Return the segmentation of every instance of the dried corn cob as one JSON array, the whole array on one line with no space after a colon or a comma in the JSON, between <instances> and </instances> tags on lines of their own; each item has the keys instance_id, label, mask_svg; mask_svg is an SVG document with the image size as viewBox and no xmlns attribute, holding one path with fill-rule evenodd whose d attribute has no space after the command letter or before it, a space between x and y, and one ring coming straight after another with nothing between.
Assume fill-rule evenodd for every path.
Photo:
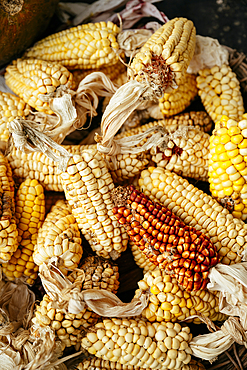
<instances>
[{"instance_id":1,"label":"dried corn cob","mask_svg":"<svg viewBox=\"0 0 247 370\"><path fill-rule=\"evenodd\" d=\"M7 141L9 137L9 132L7 127L7 123L18 117L23 117L23 118L29 114L31 109L31 107L27 104L20 98L10 93L5 93L0 91L0 140L3 141Z\"/></svg>"},{"instance_id":2,"label":"dried corn cob","mask_svg":"<svg viewBox=\"0 0 247 370\"><path fill-rule=\"evenodd\" d=\"M174 130L179 128L181 126L192 126L201 130L207 133L211 132L213 122L212 121L210 117L206 112L202 111L192 111L190 112L182 113L170 118L164 119L164 125L167 129L171 125ZM162 125L161 121L158 123Z\"/></svg>"},{"instance_id":3,"label":"dried corn cob","mask_svg":"<svg viewBox=\"0 0 247 370\"><path fill-rule=\"evenodd\" d=\"M189 177L206 182L208 178L208 166L209 144L210 135L193 127L181 128L175 131L171 126L169 129L169 135L167 141L159 146L151 148L150 151L152 161L156 163L157 166L163 167L179 174L184 177Z\"/></svg>"},{"instance_id":4,"label":"dried corn cob","mask_svg":"<svg viewBox=\"0 0 247 370\"><path fill-rule=\"evenodd\" d=\"M128 236L123 227L118 222L112 212L113 204L110 191L114 188L113 180L108 170L105 162L100 154L96 149L89 149L81 152L80 156L76 154L69 160L66 172L62 172L60 176L63 186L66 198L71 206L72 211L83 234L88 241L94 251L99 255L106 258L110 257L114 259L118 258L122 252L126 250L128 240Z\"/></svg>"},{"instance_id":5,"label":"dried corn cob","mask_svg":"<svg viewBox=\"0 0 247 370\"><path fill-rule=\"evenodd\" d=\"M138 282L139 289L137 289L135 294L137 297L141 290L142 291L150 290L151 294L148 305L143 311L141 315L151 321L159 321L174 322L184 320L190 316L197 315L201 313L213 321L221 321L226 320L227 316L219 312L219 292L210 292L206 289L193 292L188 292L181 288L175 278L173 278L164 271L157 268L157 269L148 272L144 275L143 279ZM195 318L190 320L195 323L200 324L202 320Z\"/></svg>"},{"instance_id":6,"label":"dried corn cob","mask_svg":"<svg viewBox=\"0 0 247 370\"><path fill-rule=\"evenodd\" d=\"M69 347L76 344L81 340L83 329L85 329L96 323L100 317L86 306L79 314L71 314L59 309L53 308L53 302L46 293L40 304L36 306L36 310L32 322L35 324L39 324L42 326L49 326L55 330L56 334L65 346ZM78 288L81 290L92 289L104 289L116 293L119 286L119 275L117 265L98 257L89 257L84 260L80 268L68 275L68 279L73 283L79 282Z\"/></svg>"},{"instance_id":7,"label":"dried corn cob","mask_svg":"<svg viewBox=\"0 0 247 370\"><path fill-rule=\"evenodd\" d=\"M130 365L141 368L162 369L178 369L190 362L192 352L189 346L189 342L192 337L189 327L185 326L183 327L177 323L161 323L155 322L151 324L139 318L133 319L114 319L106 319L89 328L88 332L84 337L81 342L83 348L87 349L89 353L104 360L108 360L112 362L117 362L124 365Z\"/></svg>"},{"instance_id":8,"label":"dried corn cob","mask_svg":"<svg viewBox=\"0 0 247 370\"><path fill-rule=\"evenodd\" d=\"M196 83L196 75L186 73L182 79L180 84L177 89L170 93L165 93L162 98L159 99L159 106L161 111L164 116L172 116L182 112L184 110L190 105L192 101L197 95L198 91Z\"/></svg>"},{"instance_id":9,"label":"dried corn cob","mask_svg":"<svg viewBox=\"0 0 247 370\"><path fill-rule=\"evenodd\" d=\"M146 256L134 242L130 240L129 242L129 246L131 250L134 260L138 267L142 268L144 271L144 273L151 271L157 268L157 266L150 261Z\"/></svg>"},{"instance_id":10,"label":"dried corn cob","mask_svg":"<svg viewBox=\"0 0 247 370\"><path fill-rule=\"evenodd\" d=\"M57 87L61 86L65 86L69 88L73 88L73 76L65 67L59 64L35 59L18 59L6 68L5 79L6 83L15 94L16 94L32 107L39 111L40 111L50 114L54 113L50 108L48 103L41 100L39 95L44 95L48 93L52 93L56 91Z\"/></svg>"},{"instance_id":11,"label":"dried corn cob","mask_svg":"<svg viewBox=\"0 0 247 370\"><path fill-rule=\"evenodd\" d=\"M27 179L26 181L22 183L17 192L15 202L16 200L16 211L15 215L17 224L18 236L18 247L7 264L2 264L3 271L9 280L16 280L14 279L24 277L27 284L33 284L38 275L37 276L38 267L33 260L33 252L37 239L38 231L41 226L45 216L45 200L43 188L36 180Z\"/></svg>"},{"instance_id":12,"label":"dried corn cob","mask_svg":"<svg viewBox=\"0 0 247 370\"><path fill-rule=\"evenodd\" d=\"M247 187L246 178L247 172L247 168L246 164L247 160L247 115L244 115L243 119L238 122L225 116L222 116L221 120L217 122L210 140L209 173L210 190L214 198L231 212L233 216L246 221L247 215L247 197L246 193Z\"/></svg>"},{"instance_id":13,"label":"dried corn cob","mask_svg":"<svg viewBox=\"0 0 247 370\"><path fill-rule=\"evenodd\" d=\"M86 369L95 370L144 370L143 368L135 367L137 366L127 365L123 365L118 362L114 362L107 360L103 360L96 357L94 357L90 358L88 355L88 358L87 358L78 365L76 369L81 370L88 370ZM192 359L188 365L186 365L182 366L181 370L205 370L205 367L201 363L197 361Z\"/></svg>"},{"instance_id":14,"label":"dried corn cob","mask_svg":"<svg viewBox=\"0 0 247 370\"><path fill-rule=\"evenodd\" d=\"M14 212L15 211L14 202L14 197L13 180L11 176L11 171L7 160L1 152L0 155L0 207L1 211L0 224L0 259L2 262L6 262L10 260L11 256L16 250L18 246L18 239L17 241L18 234Z\"/></svg>"},{"instance_id":15,"label":"dried corn cob","mask_svg":"<svg viewBox=\"0 0 247 370\"><path fill-rule=\"evenodd\" d=\"M8 156L8 159L10 163L16 183L20 183L27 177L38 180L41 183L45 190L51 191L62 192L63 190L60 177L61 172L58 167L58 164L44 154L38 152L24 153L20 150L14 148ZM104 156L108 167L115 182L122 181L132 178L140 173L148 164L151 156L145 153L140 154L126 155L121 154L116 157L116 170L114 169L110 156ZM81 154L85 148L94 148L97 146L89 145L91 146L81 145L73 145L69 146L63 146L72 154Z\"/></svg>"},{"instance_id":16,"label":"dried corn cob","mask_svg":"<svg viewBox=\"0 0 247 370\"><path fill-rule=\"evenodd\" d=\"M232 70L230 66L224 64L220 67L216 66L210 69L206 69L199 71L199 75L197 78L198 93L207 112L215 123L221 119L222 115L226 115L230 118L237 120L240 120L244 112L243 100L240 89L240 84L235 74Z\"/></svg>"},{"instance_id":17,"label":"dried corn cob","mask_svg":"<svg viewBox=\"0 0 247 370\"><path fill-rule=\"evenodd\" d=\"M173 80L176 85L180 85L183 76L186 72L187 68L194 53L196 36L195 28L192 21L188 20L185 18L174 18L162 26L153 34L136 55L131 64L128 70L128 75L140 82L148 82L154 88L160 92L161 98L164 92L168 93L172 91L169 85Z\"/></svg>"},{"instance_id":18,"label":"dried corn cob","mask_svg":"<svg viewBox=\"0 0 247 370\"><path fill-rule=\"evenodd\" d=\"M73 269L77 268L83 253L82 242L80 236L80 232L74 216L73 217L71 208L65 200L58 200L46 217L44 222L38 233L37 242L34 249L33 258L34 262L39 266L44 262L52 258L56 257L58 258L61 270L67 275L66 268Z\"/></svg>"},{"instance_id":19,"label":"dried corn cob","mask_svg":"<svg viewBox=\"0 0 247 370\"><path fill-rule=\"evenodd\" d=\"M169 209L183 220L185 224L190 225L199 230L207 235L217 248L220 257L220 261L225 264L233 264L241 261L240 254L247 245L247 225L241 220L233 217L228 210L222 207L217 201L207 194L192 185L185 179L172 172L159 167L157 168L151 167L147 170L142 171L139 184L141 191L152 199L159 202Z\"/></svg>"},{"instance_id":20,"label":"dried corn cob","mask_svg":"<svg viewBox=\"0 0 247 370\"><path fill-rule=\"evenodd\" d=\"M116 64L112 65L107 65L103 67L99 68L91 69L77 69L73 71L72 72L73 76L73 80L76 87L77 88L81 80L89 74L93 72L98 71L102 72L106 75L115 83L120 84L118 83L119 79L119 76L125 76L126 83L127 79L127 74L125 65L121 62L119 60Z\"/></svg>"},{"instance_id":21,"label":"dried corn cob","mask_svg":"<svg viewBox=\"0 0 247 370\"><path fill-rule=\"evenodd\" d=\"M124 225L132 241L134 241L148 258L152 262L161 269L166 269L166 271L176 278L178 282L184 289L188 291L204 289L207 283L208 279L209 268L217 264L219 258L215 247L203 233L190 226L186 226L181 220L170 211L159 203L152 202L149 198L132 186L125 188L119 187L112 192L113 199L116 206L112 210L120 224Z\"/></svg>"},{"instance_id":22,"label":"dried corn cob","mask_svg":"<svg viewBox=\"0 0 247 370\"><path fill-rule=\"evenodd\" d=\"M105 65L109 66L117 63L118 59L118 56L114 50L118 50L119 46L116 39L120 31L120 30L116 25L109 21L109 22L90 23L77 26L51 35L39 41L25 53L25 58L36 58L48 61L58 62L70 69L91 69L98 68Z\"/></svg>"}]
</instances>

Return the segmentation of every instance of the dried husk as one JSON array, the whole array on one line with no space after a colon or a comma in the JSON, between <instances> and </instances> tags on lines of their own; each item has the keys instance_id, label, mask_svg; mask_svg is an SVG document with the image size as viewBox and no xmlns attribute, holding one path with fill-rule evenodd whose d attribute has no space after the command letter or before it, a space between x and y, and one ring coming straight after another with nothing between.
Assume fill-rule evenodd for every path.
<instances>
[{"instance_id":1,"label":"dried husk","mask_svg":"<svg viewBox=\"0 0 247 370\"><path fill-rule=\"evenodd\" d=\"M52 299L54 308L57 308L69 313L76 314L80 313L86 305L94 312L101 316L108 317L119 317L138 316L146 306L148 302L148 293L141 294L140 297L134 299L129 303L124 303L114 294L108 291L100 289L99 290L91 289L81 290L80 286L81 286L79 278L76 282L72 283L63 275L59 269L52 265L53 269L49 268L47 264L43 263L40 267L40 277L44 288L51 299Z\"/></svg>"},{"instance_id":2,"label":"dried husk","mask_svg":"<svg viewBox=\"0 0 247 370\"><path fill-rule=\"evenodd\" d=\"M243 92L246 93L247 91L247 58L245 54L229 47L225 46L224 47L229 53L229 64L234 73L236 73L238 79L239 79Z\"/></svg>"},{"instance_id":3,"label":"dried husk","mask_svg":"<svg viewBox=\"0 0 247 370\"><path fill-rule=\"evenodd\" d=\"M187 70L188 73L193 74L197 74L201 70L207 68L211 68L215 66L219 66L220 67L224 64L229 64L228 59L229 55L227 49L221 45L218 40L210 37L206 37L198 35L196 35L196 43L195 52L193 57Z\"/></svg>"}]
</instances>

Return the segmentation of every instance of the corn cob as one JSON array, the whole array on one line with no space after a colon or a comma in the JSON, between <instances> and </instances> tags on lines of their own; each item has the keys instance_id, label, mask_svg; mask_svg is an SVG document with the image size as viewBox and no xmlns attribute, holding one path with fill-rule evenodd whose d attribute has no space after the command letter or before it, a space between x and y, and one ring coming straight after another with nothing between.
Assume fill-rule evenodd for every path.
<instances>
[{"instance_id":1,"label":"corn cob","mask_svg":"<svg viewBox=\"0 0 247 370\"><path fill-rule=\"evenodd\" d=\"M192 126L201 130L207 133L211 132L213 122L212 121L210 117L206 112L202 111L192 111L190 112L182 113L170 118L164 119L164 125L167 129L171 125L174 130L179 128L181 126ZM159 124L163 125L161 120L160 122L159 120Z\"/></svg>"},{"instance_id":2,"label":"corn cob","mask_svg":"<svg viewBox=\"0 0 247 370\"><path fill-rule=\"evenodd\" d=\"M185 224L193 226L197 230L199 230L207 235L217 248L220 258L220 262L226 264L232 264L241 262L240 254L247 245L247 225L241 220L233 217L228 210L222 207L217 201L207 194L192 185L185 179L172 172L159 167L157 168L151 167L147 170L142 171L139 183L141 191L155 201L159 201L163 205L169 209L182 220Z\"/></svg>"},{"instance_id":3,"label":"corn cob","mask_svg":"<svg viewBox=\"0 0 247 370\"><path fill-rule=\"evenodd\" d=\"M92 358L88 356L88 357L79 364L76 369L81 370L88 370L86 369L95 370L143 370L143 368L138 368L135 366L127 365L123 365L117 362L113 362L108 360L103 360L96 357L92 357ZM188 365L186 365L182 366L181 370L205 370L205 368L202 363L192 359Z\"/></svg>"},{"instance_id":4,"label":"corn cob","mask_svg":"<svg viewBox=\"0 0 247 370\"><path fill-rule=\"evenodd\" d=\"M115 51L117 51L119 47L116 38L120 31L120 30L116 25L109 21L109 22L90 23L71 28L51 35L39 41L25 53L25 58L36 58L59 63L71 69L92 69L107 65L107 66L116 64L118 60L118 56Z\"/></svg>"},{"instance_id":5,"label":"corn cob","mask_svg":"<svg viewBox=\"0 0 247 370\"><path fill-rule=\"evenodd\" d=\"M222 65L221 67L215 66L210 69L204 69L200 71L197 80L198 93L207 112L215 123L221 119L222 115L226 115L230 118L237 120L240 120L244 112L243 100L240 89L240 84L235 74L229 65Z\"/></svg>"},{"instance_id":6,"label":"corn cob","mask_svg":"<svg viewBox=\"0 0 247 370\"><path fill-rule=\"evenodd\" d=\"M210 140L209 171L209 175L210 189L212 196L216 198L218 202L228 209L234 217L246 220L247 216L247 194L246 196L247 185L246 181L247 169L246 163L247 159L247 115L244 115L243 119L238 122L225 116L222 116L221 121L217 122Z\"/></svg>"},{"instance_id":7,"label":"corn cob","mask_svg":"<svg viewBox=\"0 0 247 370\"><path fill-rule=\"evenodd\" d=\"M25 153L18 149L14 148L8 157L15 181L18 183L22 182L26 178L37 179L44 188L45 190L50 191L63 192L63 188L61 183L60 174L61 172L58 167L58 164L44 154L37 152ZM140 154L127 155L125 154L119 154L116 159L116 170L114 169L110 156L104 156L112 177L115 182L127 180L139 174L148 164L151 156L145 153ZM73 145L69 146L63 146L72 154L80 154L87 148L94 148L97 146L89 145L91 146L81 145Z\"/></svg>"},{"instance_id":8,"label":"corn cob","mask_svg":"<svg viewBox=\"0 0 247 370\"><path fill-rule=\"evenodd\" d=\"M69 347L76 344L81 340L83 329L85 329L96 323L100 317L86 306L79 314L71 314L59 309L53 307L53 302L46 293L38 306L37 304L32 323L44 326L49 326L54 329L58 337L66 347ZM68 279L73 283L80 282L78 286L79 290L94 289L104 289L116 293L119 286L119 279L118 266L110 262L97 257L88 257L83 261L79 268L68 275Z\"/></svg>"},{"instance_id":9,"label":"corn cob","mask_svg":"<svg viewBox=\"0 0 247 370\"><path fill-rule=\"evenodd\" d=\"M74 84L76 85L75 89L77 88L81 80L89 74L93 72L99 71L102 72L110 78L114 83L119 84L118 82L119 80L119 76L125 76L126 83L127 79L127 74L125 65L121 62L119 60L116 64L112 65L107 65L100 68L90 69L77 69L72 71Z\"/></svg>"},{"instance_id":10,"label":"corn cob","mask_svg":"<svg viewBox=\"0 0 247 370\"><path fill-rule=\"evenodd\" d=\"M73 217L71 208L65 200L58 200L46 217L42 226L38 231L37 242L34 249L33 258L34 262L39 266L44 262L52 258L56 257L59 259L60 269L67 275L66 268L73 269L77 268L83 253L82 242L80 236L80 232L74 216Z\"/></svg>"},{"instance_id":11,"label":"corn cob","mask_svg":"<svg viewBox=\"0 0 247 370\"><path fill-rule=\"evenodd\" d=\"M100 256L107 258L111 258L115 259L119 257L121 253L127 249L128 236L123 227L118 222L113 214L112 209L114 206L111 197L110 191L114 188L114 184L112 178L102 157L96 149L82 151L80 155L73 155L68 164L66 172L62 172L60 176L63 186L66 198L71 206L79 227L82 233L88 241L93 250Z\"/></svg>"},{"instance_id":12,"label":"corn cob","mask_svg":"<svg viewBox=\"0 0 247 370\"><path fill-rule=\"evenodd\" d=\"M37 239L38 231L42 224L45 214L45 201L43 187L35 180L28 179L22 183L17 192L16 197L16 214L15 212L18 234L18 247L7 264L2 264L3 271L9 280L14 280L23 276L25 279L26 283L32 285L37 277L38 266L33 262L33 252Z\"/></svg>"},{"instance_id":13,"label":"corn cob","mask_svg":"<svg viewBox=\"0 0 247 370\"><path fill-rule=\"evenodd\" d=\"M31 107L27 104L20 98L10 93L5 93L0 91L0 140L3 141L7 141L9 137L9 132L7 127L7 123L18 117L23 117L23 118L29 114L31 109Z\"/></svg>"},{"instance_id":14,"label":"corn cob","mask_svg":"<svg viewBox=\"0 0 247 370\"><path fill-rule=\"evenodd\" d=\"M186 73L182 79L180 84L177 89L170 93L165 93L162 98L159 99L159 106L163 116L172 116L182 112L184 110L190 105L192 101L197 95L198 91L196 83L196 75Z\"/></svg>"},{"instance_id":15,"label":"corn cob","mask_svg":"<svg viewBox=\"0 0 247 370\"><path fill-rule=\"evenodd\" d=\"M206 289L193 292L188 292L181 288L175 278L173 278L164 271L157 268L156 270L150 271L145 274L142 280L138 282L139 289L136 290L135 296L139 295L141 291L145 291L150 290L151 294L148 305L143 311L141 315L151 322L156 321L160 322L162 321L171 322L182 321L190 316L197 315L201 313L213 321L221 321L226 320L227 316L219 312L219 292L210 292ZM197 324L201 323L201 319L195 318L186 322L193 322Z\"/></svg>"},{"instance_id":16,"label":"corn cob","mask_svg":"<svg viewBox=\"0 0 247 370\"><path fill-rule=\"evenodd\" d=\"M73 76L65 67L59 64L35 59L18 59L6 68L5 80L10 89L32 107L39 111L51 114L54 112L50 109L48 102L44 102L40 99L39 95L43 96L48 93L52 93L56 91L57 87L61 86L65 86L69 88L73 88Z\"/></svg>"},{"instance_id":17,"label":"corn cob","mask_svg":"<svg viewBox=\"0 0 247 370\"><path fill-rule=\"evenodd\" d=\"M157 164L157 165L180 174L185 177L189 177L200 180L205 181L208 179L208 165L209 143L210 135L194 127L186 127L180 126L177 131L177 125L167 126L167 137L164 145L156 146L154 145L150 150L151 160ZM166 128L165 120L159 120L125 132L116 135L115 139L118 140L122 138L138 134L146 131L147 129L158 125Z\"/></svg>"},{"instance_id":18,"label":"corn cob","mask_svg":"<svg viewBox=\"0 0 247 370\"><path fill-rule=\"evenodd\" d=\"M140 82L149 83L154 89L158 91L158 95L162 96L166 92L168 93L172 91L171 85L173 80L177 86L179 86L186 71L192 57L195 49L196 32L192 21L188 20L185 18L174 18L158 29L149 39L135 56L128 70L128 74L131 78Z\"/></svg>"},{"instance_id":19,"label":"corn cob","mask_svg":"<svg viewBox=\"0 0 247 370\"><path fill-rule=\"evenodd\" d=\"M2 262L6 262L10 260L11 256L16 250L18 246L18 234L15 216L14 213L15 212L14 195L13 180L11 176L11 171L7 160L1 152L0 155L0 206L1 210L0 223L0 259Z\"/></svg>"},{"instance_id":20,"label":"corn cob","mask_svg":"<svg viewBox=\"0 0 247 370\"><path fill-rule=\"evenodd\" d=\"M138 267L142 268L144 272L145 273L149 271L152 271L158 267L150 261L146 256L134 242L130 240L129 242L129 246L131 250L134 260Z\"/></svg>"},{"instance_id":21,"label":"corn cob","mask_svg":"<svg viewBox=\"0 0 247 370\"><path fill-rule=\"evenodd\" d=\"M208 279L209 268L218 263L218 256L216 248L204 234L191 226L187 226L176 216L170 211L159 203L155 203L148 197L134 188L132 185L126 188L118 188L112 192L113 199L116 206L112 210L120 224L124 225L131 240L135 242L147 257L157 266L162 269L166 269L167 272L176 278L178 282L184 289L188 291L204 289L207 283Z\"/></svg>"},{"instance_id":22,"label":"corn cob","mask_svg":"<svg viewBox=\"0 0 247 370\"><path fill-rule=\"evenodd\" d=\"M81 342L82 348L87 349L88 352L104 360L108 360L112 362L117 362L124 365L130 365L141 368L162 369L179 369L185 364L190 363L192 351L189 346L189 342L192 337L189 327L185 326L183 327L177 323L149 323L139 318L133 319L114 319L106 319L101 322L91 326Z\"/></svg>"}]
</instances>

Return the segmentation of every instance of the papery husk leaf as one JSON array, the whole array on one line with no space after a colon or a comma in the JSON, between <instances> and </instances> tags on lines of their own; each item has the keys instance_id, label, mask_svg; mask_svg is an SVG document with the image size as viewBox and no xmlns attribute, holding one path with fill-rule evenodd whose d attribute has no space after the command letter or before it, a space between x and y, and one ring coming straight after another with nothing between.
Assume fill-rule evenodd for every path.
<instances>
[{"instance_id":1,"label":"papery husk leaf","mask_svg":"<svg viewBox=\"0 0 247 370\"><path fill-rule=\"evenodd\" d=\"M81 290L80 280L73 284L56 269L56 271L52 271L44 262L40 267L40 272L39 274L44 288L49 296L52 300L52 306L65 312L76 314L80 313L84 308L86 304L89 308L100 316L116 317L139 316L148 303L149 293L141 293L140 297L134 299L129 303L124 303L113 293L105 290L97 289L98 290L93 289Z\"/></svg>"},{"instance_id":2,"label":"papery husk leaf","mask_svg":"<svg viewBox=\"0 0 247 370\"><path fill-rule=\"evenodd\" d=\"M119 33L117 39L119 46L120 50L124 52L127 57L133 57L146 42L152 35L153 31L146 29L135 29L133 30L125 30Z\"/></svg>"},{"instance_id":3,"label":"papery husk leaf","mask_svg":"<svg viewBox=\"0 0 247 370\"><path fill-rule=\"evenodd\" d=\"M201 70L207 68L211 68L215 66L219 66L220 67L224 64L228 65L229 64L228 60L229 54L225 47L222 46L217 39L214 39L210 37L206 37L198 35L196 35L196 41L195 52L193 57L187 70L188 73L193 74L197 74Z\"/></svg>"},{"instance_id":4,"label":"papery husk leaf","mask_svg":"<svg viewBox=\"0 0 247 370\"><path fill-rule=\"evenodd\" d=\"M16 370L20 369L19 365L23 362L21 356L19 352L17 352L8 345L5 344L7 343L0 342L0 369L9 370Z\"/></svg>"}]
</instances>

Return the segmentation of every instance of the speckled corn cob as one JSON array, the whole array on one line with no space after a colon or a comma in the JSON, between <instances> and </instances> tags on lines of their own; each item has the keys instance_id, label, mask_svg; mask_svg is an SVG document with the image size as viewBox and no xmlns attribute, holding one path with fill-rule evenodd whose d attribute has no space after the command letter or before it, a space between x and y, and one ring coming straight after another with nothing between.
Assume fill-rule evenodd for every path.
<instances>
[{"instance_id":1,"label":"speckled corn cob","mask_svg":"<svg viewBox=\"0 0 247 370\"><path fill-rule=\"evenodd\" d=\"M8 156L8 159L10 163L16 183L20 183L27 177L38 180L41 183L45 190L52 191L62 192L63 188L60 177L60 171L57 163L50 159L44 154L39 152L23 153L21 150L14 148ZM113 165L110 156L104 156L112 177L115 182L127 180L136 176L146 167L150 159L150 155L146 153L132 155L120 154L116 156L116 169L113 170ZM96 148L96 145L92 145L88 146L84 145L75 145L67 146L63 146L72 154L80 154L87 148Z\"/></svg>"},{"instance_id":2,"label":"speckled corn cob","mask_svg":"<svg viewBox=\"0 0 247 370\"><path fill-rule=\"evenodd\" d=\"M165 369L179 369L185 364L190 363L192 351L189 346L189 342L192 338L189 327L185 326L183 327L177 323L160 323L156 322L152 323L147 322L139 318L133 319L106 319L89 328L88 332L83 338L81 343L83 348L87 349L89 353L104 360L108 360L125 365L131 365L136 367L167 370Z\"/></svg>"},{"instance_id":3,"label":"speckled corn cob","mask_svg":"<svg viewBox=\"0 0 247 370\"><path fill-rule=\"evenodd\" d=\"M10 93L5 93L0 91L0 140L3 141L7 141L9 137L9 132L7 127L7 123L18 117L23 117L23 118L29 114L30 113L31 107L27 104L20 98Z\"/></svg>"},{"instance_id":4,"label":"speckled corn cob","mask_svg":"<svg viewBox=\"0 0 247 370\"><path fill-rule=\"evenodd\" d=\"M215 247L203 233L190 226L186 226L181 220L170 211L159 203L154 202L149 198L132 186L126 188L120 187L111 193L116 207L113 208L113 212L120 223L124 225L131 240L135 242L143 252L154 264L176 278L178 282L184 289L188 291L204 289L208 281L208 274L210 268L218 263L218 255Z\"/></svg>"},{"instance_id":5,"label":"speckled corn cob","mask_svg":"<svg viewBox=\"0 0 247 370\"><path fill-rule=\"evenodd\" d=\"M38 275L37 276L38 267L33 260L33 252L37 239L38 231L41 226L45 216L45 200L43 188L36 180L27 179L26 181L22 183L17 192L15 200L16 202L16 210L15 215L17 224L18 236L18 248L13 254L10 260L6 264L2 264L3 271L9 280L16 280L14 279L23 277L27 284L33 284Z\"/></svg>"},{"instance_id":6,"label":"speckled corn cob","mask_svg":"<svg viewBox=\"0 0 247 370\"><path fill-rule=\"evenodd\" d=\"M164 126L167 128L172 127L173 129L177 129L181 126L192 126L201 130L207 133L211 132L213 122L209 115L206 112L202 111L193 111L189 112L183 113L173 116L175 117L168 118L164 120ZM158 121L160 122L159 124L163 121Z\"/></svg>"},{"instance_id":7,"label":"speckled corn cob","mask_svg":"<svg viewBox=\"0 0 247 370\"><path fill-rule=\"evenodd\" d=\"M144 273L150 271L151 271L157 268L157 266L150 261L147 257L134 242L130 240L129 242L129 246L131 250L134 260L138 267L142 268L144 272Z\"/></svg>"},{"instance_id":8,"label":"speckled corn cob","mask_svg":"<svg viewBox=\"0 0 247 370\"><path fill-rule=\"evenodd\" d=\"M118 56L114 50L118 50L119 46L116 39L120 30L116 25L109 21L109 22L90 23L77 26L51 35L37 42L33 47L29 49L25 55L26 58L36 58L60 63L70 69L91 69L106 65L112 65L118 62Z\"/></svg>"},{"instance_id":9,"label":"speckled corn cob","mask_svg":"<svg viewBox=\"0 0 247 370\"><path fill-rule=\"evenodd\" d=\"M217 122L214 130L210 139L209 172L210 191L215 198L225 207L231 212L233 216L243 220L247 220L247 197L246 193L247 189L247 184L246 180L247 172L247 115L244 115L243 119L238 122L225 116L222 116L221 120Z\"/></svg>"},{"instance_id":10,"label":"speckled corn cob","mask_svg":"<svg viewBox=\"0 0 247 370\"><path fill-rule=\"evenodd\" d=\"M92 249L100 256L107 258L117 259L123 251L127 249L128 236L123 227L118 222L113 214L112 209L114 206L111 196L111 190L114 189L114 183L103 158L99 152L95 149L81 151L80 155L75 155L69 160L66 172L62 172L60 176L63 186L66 198L71 206L73 214L82 233L88 241Z\"/></svg>"},{"instance_id":11,"label":"speckled corn cob","mask_svg":"<svg viewBox=\"0 0 247 370\"><path fill-rule=\"evenodd\" d=\"M10 89L32 107L39 111L51 114L54 112L50 109L48 102L43 102L39 97L39 95L44 95L50 93L54 93L59 86L65 86L69 88L73 88L73 76L63 65L51 62L48 62L36 59L18 59L6 68L5 79L6 83Z\"/></svg>"},{"instance_id":12,"label":"speckled corn cob","mask_svg":"<svg viewBox=\"0 0 247 370\"><path fill-rule=\"evenodd\" d=\"M8 161L0 151L0 216L0 259L2 262L6 262L10 260L11 256L16 250L18 246L18 234L15 216L14 213L15 212L14 195L13 180L11 176L11 171L9 166Z\"/></svg>"},{"instance_id":13,"label":"speckled corn cob","mask_svg":"<svg viewBox=\"0 0 247 370\"><path fill-rule=\"evenodd\" d=\"M182 112L184 110L190 105L192 101L197 95L198 91L196 83L196 75L186 73L181 81L181 82L177 89L170 93L165 93L162 98L159 99L159 106L161 111L164 116L172 116Z\"/></svg>"},{"instance_id":14,"label":"speckled corn cob","mask_svg":"<svg viewBox=\"0 0 247 370\"><path fill-rule=\"evenodd\" d=\"M77 315L66 313L63 310L52 308L52 301L46 293L39 305L36 306L36 310L32 321L43 326L49 326L54 329L58 337L66 347L69 347L76 344L81 340L83 329L85 329L96 323L100 318L97 314L93 312L85 305L85 308ZM82 263L79 268L68 275L68 279L73 283L80 282L78 286L80 290L93 289L104 289L111 292L116 293L119 286L119 280L118 266L99 257L91 256L82 261Z\"/></svg>"},{"instance_id":15,"label":"speckled corn cob","mask_svg":"<svg viewBox=\"0 0 247 370\"><path fill-rule=\"evenodd\" d=\"M179 174L184 177L189 177L203 181L208 181L208 166L209 144L210 135L193 127L183 128L174 131L172 127L168 128L169 134L168 138L164 145L157 146L150 149L151 158L153 162L155 162L157 166L163 167Z\"/></svg>"},{"instance_id":16,"label":"speckled corn cob","mask_svg":"<svg viewBox=\"0 0 247 370\"><path fill-rule=\"evenodd\" d=\"M143 370L143 368L135 367L137 366L127 365L123 365L117 362L113 362L108 360L103 360L96 357L92 357L92 358L88 357L82 362L78 365L76 369L81 370L88 370L86 369L95 370ZM186 365L182 366L181 370L205 370L205 367L199 362L192 359L188 365Z\"/></svg>"},{"instance_id":17,"label":"speckled corn cob","mask_svg":"<svg viewBox=\"0 0 247 370\"><path fill-rule=\"evenodd\" d=\"M183 320L191 316L202 313L204 316L208 317L213 321L221 321L226 320L227 316L219 312L219 299L218 301L219 292L216 293L210 292L206 289L193 292L188 292L181 288L175 278L173 278L164 271L157 268L156 270L147 272L144 276L143 279L138 282L139 289L137 289L135 295L140 294L140 290L145 291L150 291L152 294L149 299L148 305L142 312L142 316L146 318L151 322L158 321L174 322ZM200 325L201 320L198 318L189 320Z\"/></svg>"},{"instance_id":18,"label":"speckled corn cob","mask_svg":"<svg viewBox=\"0 0 247 370\"><path fill-rule=\"evenodd\" d=\"M58 257L60 267L66 275L65 267L71 270L77 268L83 253L82 243L79 229L74 216L73 217L71 208L65 200L58 200L46 217L42 226L38 232L37 242L34 249L33 258L34 262L39 266L44 262L52 258Z\"/></svg>"},{"instance_id":19,"label":"speckled corn cob","mask_svg":"<svg viewBox=\"0 0 247 370\"><path fill-rule=\"evenodd\" d=\"M191 59L194 53L195 46L196 32L193 22L184 18L175 18L166 23L155 32L135 56L128 70L128 73L131 79L135 79L140 82L149 83L159 94L161 98L164 92L168 93L172 91L171 82L174 81L176 85L180 85L184 74L185 74Z\"/></svg>"},{"instance_id":20,"label":"speckled corn cob","mask_svg":"<svg viewBox=\"0 0 247 370\"><path fill-rule=\"evenodd\" d=\"M189 177L207 182L208 176L208 165L209 141L210 135L194 127L188 127L172 125L168 125L166 132L167 136L163 144L159 146L154 146L150 149L151 159L154 162L159 166L164 167L185 177ZM158 120L160 121L155 121L137 128L116 135L115 139L119 139L144 132L148 129L157 125L166 128L166 120Z\"/></svg>"},{"instance_id":21,"label":"speckled corn cob","mask_svg":"<svg viewBox=\"0 0 247 370\"><path fill-rule=\"evenodd\" d=\"M125 65L120 61L119 60L116 64L112 65L107 65L103 67L99 68L91 69L77 69L73 71L72 72L73 76L73 80L76 87L74 88L78 88L77 87L81 81L83 79L90 73L98 71L103 73L109 77L113 82L118 84L117 81L119 81L119 76L120 76L124 75L127 82L127 70ZM110 97L108 100L109 101Z\"/></svg>"},{"instance_id":22,"label":"speckled corn cob","mask_svg":"<svg viewBox=\"0 0 247 370\"><path fill-rule=\"evenodd\" d=\"M153 200L159 202L170 210L176 215L182 219L185 224L190 225L199 230L207 235L217 248L220 258L220 262L226 264L232 264L241 262L241 258L239 254L247 247L247 225L241 220L233 217L228 210L222 207L217 201L207 194L192 185L185 179L172 172L159 167L157 168L151 167L147 170L142 171L139 183L140 189Z\"/></svg>"},{"instance_id":23,"label":"speckled corn cob","mask_svg":"<svg viewBox=\"0 0 247 370\"><path fill-rule=\"evenodd\" d=\"M222 115L226 115L230 118L237 120L240 120L244 112L243 100L240 89L240 84L235 73L234 73L229 65L223 65L220 67L216 66L210 69L206 69L199 71L199 75L197 78L198 93L207 112L215 123L221 119Z\"/></svg>"}]
</instances>

